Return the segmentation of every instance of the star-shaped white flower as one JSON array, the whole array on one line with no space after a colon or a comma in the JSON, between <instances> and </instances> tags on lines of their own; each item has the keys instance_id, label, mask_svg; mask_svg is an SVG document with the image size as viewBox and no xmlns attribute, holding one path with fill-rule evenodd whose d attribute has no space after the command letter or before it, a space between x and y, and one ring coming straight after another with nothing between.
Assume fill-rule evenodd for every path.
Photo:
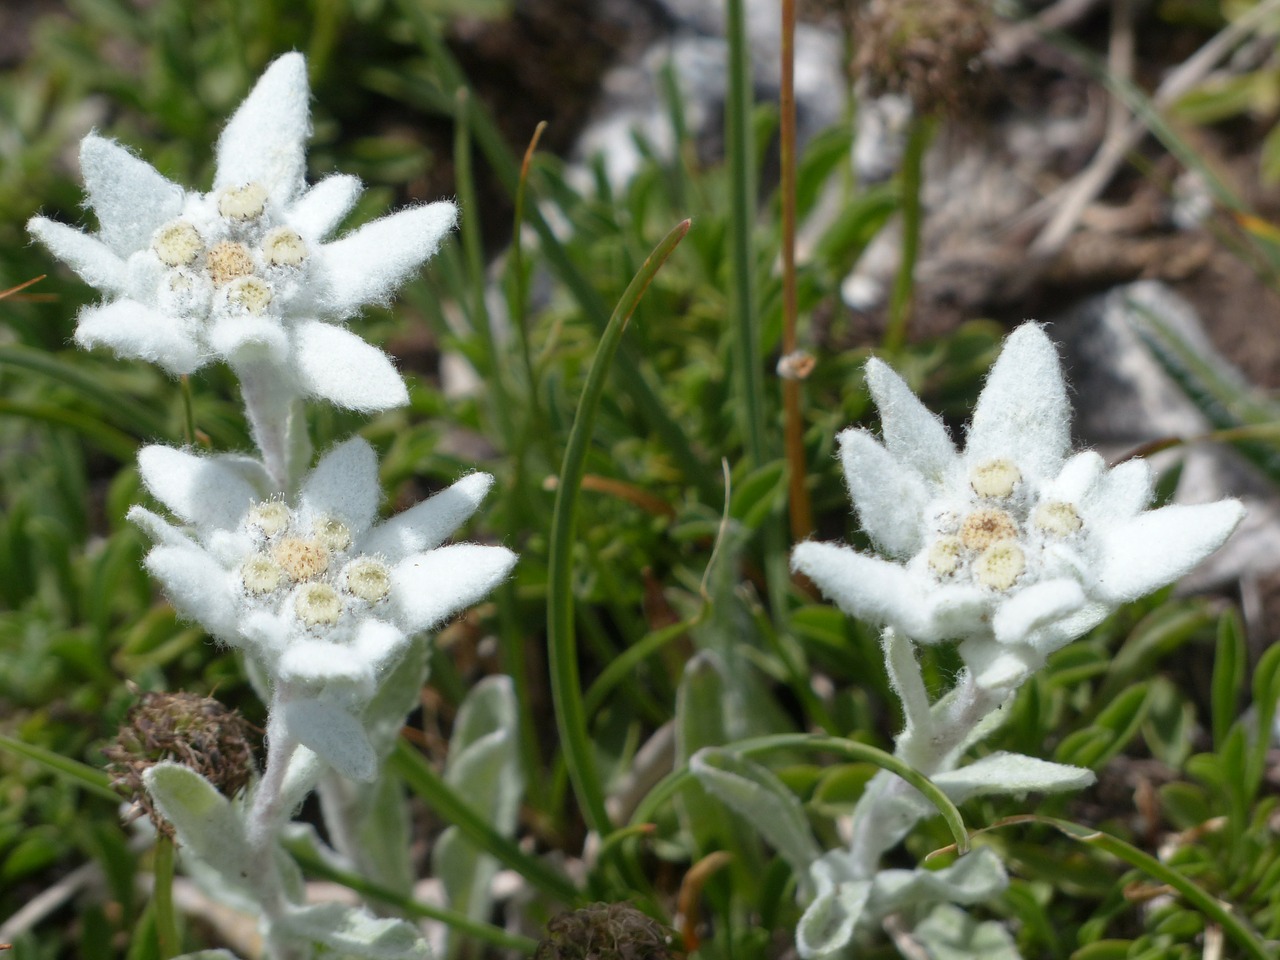
<instances>
[{"instance_id":1,"label":"star-shaped white flower","mask_svg":"<svg viewBox=\"0 0 1280 960\"><path fill-rule=\"evenodd\" d=\"M356 437L329 451L304 480L294 502L274 497L267 473L256 460L234 456L205 457L161 445L145 447L138 457L147 489L187 526L180 528L136 505L128 515L156 541L145 562L179 612L199 622L211 635L252 655L265 668L292 735L353 779L371 779L377 764L358 717L415 634L431 629L488 594L510 571L517 557L504 547L469 544L440 545L475 510L493 482L487 474L473 473L430 499L381 524L374 524L379 491L375 453L365 441Z\"/></svg>"},{"instance_id":2,"label":"star-shaped white flower","mask_svg":"<svg viewBox=\"0 0 1280 960\"><path fill-rule=\"evenodd\" d=\"M32 234L107 298L80 313L75 338L83 347L106 346L122 356L150 360L175 375L189 373L218 358L236 364L268 358L295 392L361 411L381 410L407 403L406 388L388 357L337 323L366 304L384 301L434 253L457 219L453 204L440 202L401 210L330 243L325 241L353 207L362 188L358 178L338 174L310 186L305 183L305 142L310 132L309 91L304 57L293 52L274 61L230 120L217 143L214 189L207 193L185 191L113 140L91 134L82 141L81 163L88 199L101 228L95 236L39 216L27 225Z\"/></svg>"},{"instance_id":3,"label":"star-shaped white flower","mask_svg":"<svg viewBox=\"0 0 1280 960\"><path fill-rule=\"evenodd\" d=\"M918 642L966 641L960 650L982 686L1012 688L1054 651L1097 625L1110 611L1183 576L1225 542L1245 512L1237 500L1146 511L1153 490L1149 466L1136 458L1109 469L1095 451L1070 454L1070 407L1055 347L1037 324L1024 324L1010 335L977 403L963 453L956 450L941 420L928 411L886 364L874 359L867 363L866 377L882 419L883 443L858 427L841 433L841 456L849 489L863 528L884 557L870 556L840 545L808 542L796 546L792 563L849 615L893 627Z\"/></svg>"}]
</instances>

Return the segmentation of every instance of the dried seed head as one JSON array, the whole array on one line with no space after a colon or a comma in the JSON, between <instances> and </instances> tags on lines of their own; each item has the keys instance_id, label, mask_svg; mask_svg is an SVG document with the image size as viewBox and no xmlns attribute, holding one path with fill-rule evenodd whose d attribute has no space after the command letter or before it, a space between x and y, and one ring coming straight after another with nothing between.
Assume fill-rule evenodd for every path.
<instances>
[{"instance_id":1,"label":"dried seed head","mask_svg":"<svg viewBox=\"0 0 1280 960\"><path fill-rule=\"evenodd\" d=\"M193 224L183 220L174 220L158 228L153 236L152 248L162 262L171 267L190 265L196 260L203 249L203 243Z\"/></svg>"},{"instance_id":2,"label":"dried seed head","mask_svg":"<svg viewBox=\"0 0 1280 960\"><path fill-rule=\"evenodd\" d=\"M362 557L349 565L345 572L345 585L348 592L361 599L370 602L376 602L384 599L389 595L391 587L390 572L386 564L368 557Z\"/></svg>"},{"instance_id":3,"label":"dried seed head","mask_svg":"<svg viewBox=\"0 0 1280 960\"><path fill-rule=\"evenodd\" d=\"M218 198L218 208L220 215L228 219L239 220L249 220L261 216L265 209L268 194L263 186L254 181L240 186L225 189Z\"/></svg>"},{"instance_id":4,"label":"dried seed head","mask_svg":"<svg viewBox=\"0 0 1280 960\"><path fill-rule=\"evenodd\" d=\"M258 502L248 512L247 523L250 527L255 528L269 539L287 529L290 519L290 511L283 502L276 500Z\"/></svg>"},{"instance_id":5,"label":"dried seed head","mask_svg":"<svg viewBox=\"0 0 1280 960\"><path fill-rule=\"evenodd\" d=\"M907 94L920 114L961 114L983 98L986 77L982 57L990 42L993 17L989 0L870 0L854 29L859 43L855 70L866 79L870 94L876 96L887 93Z\"/></svg>"},{"instance_id":6,"label":"dried seed head","mask_svg":"<svg viewBox=\"0 0 1280 960\"><path fill-rule=\"evenodd\" d=\"M343 606L341 598L333 587L324 583L313 583L302 586L298 591L294 600L294 609L299 619L308 626L331 626L336 624L341 617Z\"/></svg>"},{"instance_id":7,"label":"dried seed head","mask_svg":"<svg viewBox=\"0 0 1280 960\"><path fill-rule=\"evenodd\" d=\"M1034 523L1038 529L1054 537L1066 538L1080 530L1083 523L1075 507L1068 503L1059 501L1049 501L1038 505L1034 515Z\"/></svg>"},{"instance_id":8,"label":"dried seed head","mask_svg":"<svg viewBox=\"0 0 1280 960\"><path fill-rule=\"evenodd\" d=\"M563 913L553 918L547 925L547 936L540 941L533 960L671 960L675 933L627 903L597 903L575 911Z\"/></svg>"},{"instance_id":9,"label":"dried seed head","mask_svg":"<svg viewBox=\"0 0 1280 960\"><path fill-rule=\"evenodd\" d=\"M1020 471L1013 462L1003 458L988 461L977 466L972 470L970 477L971 488L980 497L992 499L1004 499L1010 496L1022 478Z\"/></svg>"},{"instance_id":10,"label":"dried seed head","mask_svg":"<svg viewBox=\"0 0 1280 960\"><path fill-rule=\"evenodd\" d=\"M315 523L313 529L314 537L329 550L335 552L345 551L351 544L352 540L350 531L346 524L336 518L326 517Z\"/></svg>"},{"instance_id":11,"label":"dried seed head","mask_svg":"<svg viewBox=\"0 0 1280 960\"><path fill-rule=\"evenodd\" d=\"M976 560L973 568L975 577L981 584L1000 591L1005 591L1012 587L1025 570L1026 565L1024 553L1016 541L1006 540L991 545Z\"/></svg>"},{"instance_id":12,"label":"dried seed head","mask_svg":"<svg viewBox=\"0 0 1280 960\"><path fill-rule=\"evenodd\" d=\"M272 301L273 293L269 284L255 276L245 276L232 281L228 288L227 296L229 302L256 316L263 314Z\"/></svg>"},{"instance_id":13,"label":"dried seed head","mask_svg":"<svg viewBox=\"0 0 1280 960\"><path fill-rule=\"evenodd\" d=\"M206 260L206 269L215 285L224 285L240 277L251 276L254 272L254 264L249 251L243 244L231 241L222 241L209 250Z\"/></svg>"},{"instance_id":14,"label":"dried seed head","mask_svg":"<svg viewBox=\"0 0 1280 960\"><path fill-rule=\"evenodd\" d=\"M266 262L274 266L298 266L304 262L307 256L307 246L299 234L289 227L280 227L268 233L262 243L262 250Z\"/></svg>"},{"instance_id":15,"label":"dried seed head","mask_svg":"<svg viewBox=\"0 0 1280 960\"><path fill-rule=\"evenodd\" d=\"M272 558L292 581L297 582L312 580L326 572L329 565L329 550L317 539L308 539L293 537L281 541L272 551Z\"/></svg>"},{"instance_id":16,"label":"dried seed head","mask_svg":"<svg viewBox=\"0 0 1280 960\"><path fill-rule=\"evenodd\" d=\"M160 761L174 761L189 767L204 776L227 797L233 797L249 783L254 767L253 751L249 743L249 726L239 714L226 708L215 700L187 693L147 693L129 711L115 741L103 749L115 789L145 812L150 816L158 831L172 838L173 829L156 811L144 786L142 774Z\"/></svg>"},{"instance_id":17,"label":"dried seed head","mask_svg":"<svg viewBox=\"0 0 1280 960\"><path fill-rule=\"evenodd\" d=\"M1011 516L1004 511L993 509L981 509L968 514L961 523L959 536L964 546L971 550L982 550L999 541L1015 539L1017 535L1017 528Z\"/></svg>"}]
</instances>

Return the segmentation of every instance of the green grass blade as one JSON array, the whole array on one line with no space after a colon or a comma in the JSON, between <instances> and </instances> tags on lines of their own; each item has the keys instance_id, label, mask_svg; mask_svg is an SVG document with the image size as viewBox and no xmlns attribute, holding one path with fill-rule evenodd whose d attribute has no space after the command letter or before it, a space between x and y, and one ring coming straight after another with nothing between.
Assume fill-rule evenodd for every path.
<instances>
[{"instance_id":1,"label":"green grass blade","mask_svg":"<svg viewBox=\"0 0 1280 960\"><path fill-rule=\"evenodd\" d=\"M548 653L557 725L564 748L568 772L588 826L603 836L609 832L610 824L591 746L578 670L571 579L573 543L576 523L577 503L594 421L609 370L630 317L657 272L688 231L690 220L679 223L655 248L624 292L605 330L590 367L570 435L558 482L549 544L548 623Z\"/></svg>"},{"instance_id":2,"label":"green grass blade","mask_svg":"<svg viewBox=\"0 0 1280 960\"><path fill-rule=\"evenodd\" d=\"M0 415L8 415L68 428L75 431L122 463L133 463L139 442L127 434L95 418L64 407L45 404L25 404L0 397Z\"/></svg>"},{"instance_id":3,"label":"green grass blade","mask_svg":"<svg viewBox=\"0 0 1280 960\"><path fill-rule=\"evenodd\" d=\"M143 438L168 439L167 425L147 407L135 400L103 385L92 375L43 352L16 345L0 347L0 366L10 366L40 374L60 381L101 406L103 411L115 415L117 422L126 425Z\"/></svg>"},{"instance_id":4,"label":"green grass blade","mask_svg":"<svg viewBox=\"0 0 1280 960\"><path fill-rule=\"evenodd\" d=\"M993 829L1021 823L1037 823L1052 827L1071 839L1098 848L1178 891L1184 899L1207 918L1216 922L1247 956L1260 960L1276 960L1277 954L1268 948L1259 935L1229 907L1175 869L1117 837L1068 821L1032 814L1005 818L986 829Z\"/></svg>"},{"instance_id":5,"label":"green grass blade","mask_svg":"<svg viewBox=\"0 0 1280 960\"><path fill-rule=\"evenodd\" d=\"M20 757L37 762L50 771L80 786L89 792L115 803L121 802L121 796L111 788L109 775L104 771L32 744L28 744L7 736L0 735L0 748Z\"/></svg>"},{"instance_id":6,"label":"green grass blade","mask_svg":"<svg viewBox=\"0 0 1280 960\"><path fill-rule=\"evenodd\" d=\"M878 748L842 738L808 734L783 734L750 739L727 745L723 748L749 758L777 751L792 750L833 753L845 759L872 764L897 775L914 787L937 809L955 840L955 849L962 854L969 850L968 833L958 808L933 782L900 759ZM688 769L684 768L667 776L653 788L637 808L631 819L632 824L651 821L657 809L687 784L695 781Z\"/></svg>"},{"instance_id":7,"label":"green grass blade","mask_svg":"<svg viewBox=\"0 0 1280 960\"><path fill-rule=\"evenodd\" d=\"M570 880L520 849L518 845L500 834L474 812L471 806L450 787L419 752L404 740L399 740L390 759L390 764L412 789L447 822L458 827L465 836L479 847L522 875L530 884L566 903L577 903L581 897Z\"/></svg>"}]
</instances>

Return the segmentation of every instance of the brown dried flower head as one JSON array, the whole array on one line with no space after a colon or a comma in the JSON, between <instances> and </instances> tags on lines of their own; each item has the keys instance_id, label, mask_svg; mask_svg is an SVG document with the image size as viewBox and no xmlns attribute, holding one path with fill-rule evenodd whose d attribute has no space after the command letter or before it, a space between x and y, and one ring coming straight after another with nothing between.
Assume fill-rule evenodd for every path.
<instances>
[{"instance_id":1,"label":"brown dried flower head","mask_svg":"<svg viewBox=\"0 0 1280 960\"><path fill-rule=\"evenodd\" d=\"M130 708L115 742L104 748L115 790L139 807L135 817L146 811L159 832L172 838L173 830L154 808L143 782L143 772L161 761L174 761L189 767L204 776L227 797L232 797L248 784L254 769L253 751L249 743L250 727L243 717L213 699L183 692L169 693L143 692L137 704Z\"/></svg>"},{"instance_id":2,"label":"brown dried flower head","mask_svg":"<svg viewBox=\"0 0 1280 960\"><path fill-rule=\"evenodd\" d=\"M921 115L961 114L971 110L984 94L985 80L982 57L990 42L992 15L989 0L869 0L857 20L854 34L859 48L854 68L865 79L869 92L876 96L887 93L907 94Z\"/></svg>"},{"instance_id":3,"label":"brown dried flower head","mask_svg":"<svg viewBox=\"0 0 1280 960\"><path fill-rule=\"evenodd\" d=\"M628 903L597 903L575 911L559 914L548 923L546 938L540 941L533 960L671 960L674 955L671 946L675 933Z\"/></svg>"}]
</instances>

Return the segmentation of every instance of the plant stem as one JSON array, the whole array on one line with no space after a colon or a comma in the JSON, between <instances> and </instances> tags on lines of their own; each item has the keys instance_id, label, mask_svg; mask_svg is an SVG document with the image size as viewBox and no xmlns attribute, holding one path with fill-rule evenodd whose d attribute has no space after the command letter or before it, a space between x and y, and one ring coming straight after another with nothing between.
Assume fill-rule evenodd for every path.
<instances>
[{"instance_id":1,"label":"plant stem","mask_svg":"<svg viewBox=\"0 0 1280 960\"><path fill-rule=\"evenodd\" d=\"M158 837L153 854L153 897L159 956L161 960L170 960L182 951L173 900L174 858L174 840L162 834Z\"/></svg>"},{"instance_id":2,"label":"plant stem","mask_svg":"<svg viewBox=\"0 0 1280 960\"><path fill-rule=\"evenodd\" d=\"M550 536L547 609L548 651L553 705L568 772L588 827L603 836L611 829L588 730L577 660L571 573L578 498L595 416L611 366L628 322L650 282L689 229L690 221L686 220L677 225L652 252L622 296L609 321L593 359L571 431L558 482Z\"/></svg>"},{"instance_id":3,"label":"plant stem","mask_svg":"<svg viewBox=\"0 0 1280 960\"><path fill-rule=\"evenodd\" d=\"M246 825L246 835L251 857L251 875L249 879L256 892L263 915L267 922L266 937L267 954L277 960L292 960L301 956L299 945L290 942L280 929L278 922L284 915L287 906L276 861L277 842L281 823L288 811L284 809L283 790L290 760L299 745L289 733L281 717L283 702L281 690L273 695L269 709L267 727L267 757L265 770L254 794Z\"/></svg>"},{"instance_id":4,"label":"plant stem","mask_svg":"<svg viewBox=\"0 0 1280 960\"><path fill-rule=\"evenodd\" d=\"M233 358L232 367L240 381L243 401L252 436L262 455L264 464L277 490L290 495L309 454L305 424L296 390L281 373L278 367L265 360Z\"/></svg>"},{"instance_id":5,"label":"plant stem","mask_svg":"<svg viewBox=\"0 0 1280 960\"><path fill-rule=\"evenodd\" d=\"M780 184L782 223L782 270L783 316L782 352L784 357L794 354L797 348L798 300L795 247L796 227L796 175L797 141L794 77L795 0L782 0L780 116ZM793 541L799 542L807 538L813 531L812 509L807 486L801 402L801 378L792 376L783 378L784 438L788 469L790 526Z\"/></svg>"},{"instance_id":6,"label":"plant stem","mask_svg":"<svg viewBox=\"0 0 1280 960\"><path fill-rule=\"evenodd\" d=\"M930 118L914 116L909 124L908 139L903 158L901 171L902 239L901 256L890 299L888 320L883 345L886 352L896 352L906 344L914 297L914 274L918 257L922 222L921 194L923 186L923 163L932 131Z\"/></svg>"}]
</instances>

